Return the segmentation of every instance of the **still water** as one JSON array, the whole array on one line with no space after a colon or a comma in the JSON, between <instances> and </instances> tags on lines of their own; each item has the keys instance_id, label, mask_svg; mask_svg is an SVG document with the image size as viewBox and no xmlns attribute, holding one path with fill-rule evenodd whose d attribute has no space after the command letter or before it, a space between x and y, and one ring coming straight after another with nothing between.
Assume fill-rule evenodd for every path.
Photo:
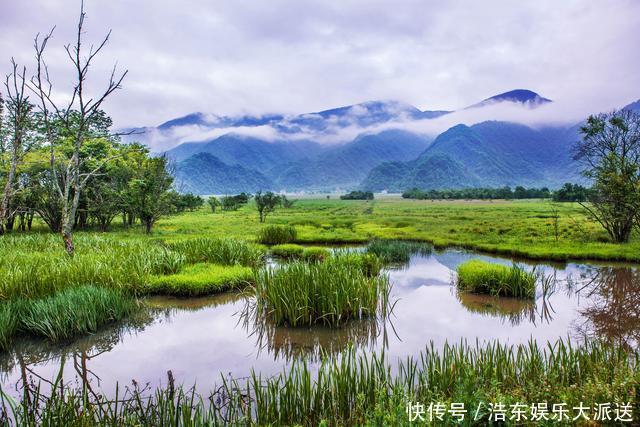
<instances>
[{"instance_id":1,"label":"still water","mask_svg":"<svg viewBox=\"0 0 640 427\"><path fill-rule=\"evenodd\" d=\"M253 317L251 296L241 294L228 294L196 299L150 298L146 300L146 308L133 319L64 345L54 345L39 341L21 341L10 351L0 355L0 383L4 391L15 396L20 395L24 383L45 383L54 379L62 368L64 378L70 385L86 383L108 395L114 392L117 383L122 387L154 388L165 383L169 369L177 381L206 395L223 376L246 377L253 369L266 375L278 372L296 356L306 356L315 365L320 351L338 352L351 345L362 351L385 351L391 360L417 354L432 342L437 347L447 342L499 340L504 343L524 343L533 339L543 346L560 338L581 341L586 337L601 337L627 346L636 346L640 337L640 270L630 265L562 264L525 264L527 268L535 268L554 278L552 286L539 286L535 302L458 293L452 283L457 265L473 257L511 265L513 260L486 256L467 251L447 250L427 256L414 256L408 265L388 269L395 307L389 317L352 322L339 329L274 327Z\"/></svg>"}]
</instances>

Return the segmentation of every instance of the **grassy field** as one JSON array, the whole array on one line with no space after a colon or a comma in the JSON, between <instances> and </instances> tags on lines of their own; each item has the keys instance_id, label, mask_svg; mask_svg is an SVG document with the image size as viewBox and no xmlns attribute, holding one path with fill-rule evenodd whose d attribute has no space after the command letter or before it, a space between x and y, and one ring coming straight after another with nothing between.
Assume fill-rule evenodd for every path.
<instances>
[{"instance_id":1,"label":"grassy field","mask_svg":"<svg viewBox=\"0 0 640 427\"><path fill-rule=\"evenodd\" d=\"M598 224L588 219L579 205L572 203L553 204L549 201L435 201L407 200L389 197L370 202L362 201L322 200L305 199L297 201L292 209L277 209L268 219L266 225L292 225L297 229L297 243L361 243L375 238L421 240L433 243L436 247L459 246L495 253L553 260L586 259L640 261L640 237L635 234L629 244L610 244L606 234ZM264 225L259 223L256 210L249 204L238 211L212 214L206 209L168 218L160 222L154 235L160 237L199 235L230 236L253 240ZM554 206L558 212L558 240L554 234Z\"/></svg>"}]
</instances>

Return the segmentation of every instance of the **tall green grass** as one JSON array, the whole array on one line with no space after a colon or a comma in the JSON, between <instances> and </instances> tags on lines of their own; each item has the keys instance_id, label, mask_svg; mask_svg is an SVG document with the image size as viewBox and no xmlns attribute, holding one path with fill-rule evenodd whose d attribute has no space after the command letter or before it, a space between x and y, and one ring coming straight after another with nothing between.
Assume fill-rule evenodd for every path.
<instances>
[{"instance_id":1,"label":"tall green grass","mask_svg":"<svg viewBox=\"0 0 640 427\"><path fill-rule=\"evenodd\" d=\"M186 263L211 263L225 265L239 265L253 267L257 267L262 263L265 252L260 246L235 239L227 239L199 237L168 242L168 246L171 250L186 256Z\"/></svg>"},{"instance_id":2,"label":"tall green grass","mask_svg":"<svg viewBox=\"0 0 640 427\"><path fill-rule=\"evenodd\" d=\"M368 244L365 252L377 255L384 263L407 263L410 261L410 257L415 254L428 255L432 253L433 248L430 244L422 242L416 242L397 240L385 240L377 239Z\"/></svg>"},{"instance_id":3,"label":"tall green grass","mask_svg":"<svg viewBox=\"0 0 640 427\"><path fill-rule=\"evenodd\" d=\"M305 247L301 245L293 244L278 244L280 245L275 245L270 248L272 254L277 257L287 259L301 259L307 261L314 262L323 261L331 256L331 250L321 247Z\"/></svg>"},{"instance_id":4,"label":"tall green grass","mask_svg":"<svg viewBox=\"0 0 640 427\"><path fill-rule=\"evenodd\" d=\"M20 334L46 338L52 341L66 340L75 336L97 331L99 327L111 322L118 321L132 314L138 307L136 301L119 290L92 286L82 286L64 290L55 295L39 299L20 299L4 303L0 312L0 345L3 349L8 347L15 335Z\"/></svg>"},{"instance_id":5,"label":"tall green grass","mask_svg":"<svg viewBox=\"0 0 640 427\"><path fill-rule=\"evenodd\" d=\"M295 227L289 226L272 225L264 227L258 232L257 239L259 243L271 245L276 245L295 242L297 238L297 232Z\"/></svg>"},{"instance_id":6,"label":"tall green grass","mask_svg":"<svg viewBox=\"0 0 640 427\"><path fill-rule=\"evenodd\" d=\"M364 273L362 267L351 258L341 257L333 257L322 263L308 263L297 261L274 268L264 268L256 274L256 302L260 311L277 324L295 326L309 325L319 323L331 326L337 326L350 319L374 316L379 304L388 298L389 283L387 276L369 276Z\"/></svg>"},{"instance_id":7,"label":"tall green grass","mask_svg":"<svg viewBox=\"0 0 640 427\"><path fill-rule=\"evenodd\" d=\"M542 402L565 403L567 408L605 402L638 404L637 389L640 376L638 352L597 342L578 346L562 341L543 348L534 343L512 346L492 342L485 345L446 344L441 351L429 346L417 356L401 360L395 365L383 354L361 355L351 350L334 357L326 358L313 370L304 359L299 359L279 374L267 377L254 373L248 378L235 380L223 376L214 394L207 401L194 392L175 385L172 374L168 375L167 385L149 396L137 388L124 393L117 389L115 399L93 394L86 388L75 390L61 383L54 384L55 393L45 397L37 389L20 403L10 402L4 394L1 403L18 425L152 425L175 426L232 425L409 425L407 402L422 403L426 409L430 403L442 403L447 410L452 402L463 403L468 412L463 425L490 425L488 404L501 402L507 409L513 404ZM445 410L443 420L429 423L433 425L458 425L453 414ZM506 425L517 424L507 416ZM479 406L478 419L473 421Z\"/></svg>"},{"instance_id":8,"label":"tall green grass","mask_svg":"<svg viewBox=\"0 0 640 427\"><path fill-rule=\"evenodd\" d=\"M535 271L527 271L521 266L514 264L510 267L498 264L477 260L470 260L459 265L457 269L457 286L461 291L465 291L482 294L488 294L496 296L505 296L525 298L535 298L536 282L538 277Z\"/></svg>"}]
</instances>

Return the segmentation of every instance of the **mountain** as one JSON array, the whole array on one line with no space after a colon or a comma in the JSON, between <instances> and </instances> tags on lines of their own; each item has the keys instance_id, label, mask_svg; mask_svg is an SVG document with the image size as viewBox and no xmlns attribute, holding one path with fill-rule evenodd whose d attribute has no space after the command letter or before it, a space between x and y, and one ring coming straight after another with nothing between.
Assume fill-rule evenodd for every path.
<instances>
[{"instance_id":1,"label":"mountain","mask_svg":"<svg viewBox=\"0 0 640 427\"><path fill-rule=\"evenodd\" d=\"M263 172L267 171L280 164L298 161L308 157L312 157L323 151L324 147L319 144L308 141L275 141L271 142L263 139L230 133L205 142L195 142L182 144L166 152L169 157L176 161L184 160L197 153L209 153L225 163L232 165L239 164Z\"/></svg>"},{"instance_id":2,"label":"mountain","mask_svg":"<svg viewBox=\"0 0 640 427\"><path fill-rule=\"evenodd\" d=\"M348 144L331 148L314 159L307 159L282 165L273 169L269 175L280 188L289 190L310 189L328 189L340 187L357 186L367 175L372 168L386 161L407 161L414 158L424 150L429 142L429 138L400 130L389 130L374 134L359 135L354 141Z\"/></svg>"},{"instance_id":3,"label":"mountain","mask_svg":"<svg viewBox=\"0 0 640 427\"><path fill-rule=\"evenodd\" d=\"M236 194L242 192L252 192L258 190L268 190L274 188L272 181L261 173L238 165L228 165L209 153L198 153L185 160L178 162L176 166L175 179L176 188L182 192L191 192L197 194Z\"/></svg>"},{"instance_id":4,"label":"mountain","mask_svg":"<svg viewBox=\"0 0 640 427\"><path fill-rule=\"evenodd\" d=\"M556 187L567 181L579 181L580 177L571 152L573 143L578 137L576 128L552 127L537 129L514 123L491 121L470 126L456 125L438 136L417 159L404 163L390 162L374 167L361 185L363 189L374 191L401 191L415 186L422 189L437 188L454 188L483 186L494 187L507 185L546 186Z\"/></svg>"},{"instance_id":5,"label":"mountain","mask_svg":"<svg viewBox=\"0 0 640 427\"><path fill-rule=\"evenodd\" d=\"M499 94L486 99L476 104L472 105L467 108L474 108L504 102L516 103L531 108L535 108L548 103L553 102L549 99L545 98L534 92L526 89L517 89Z\"/></svg>"}]
</instances>

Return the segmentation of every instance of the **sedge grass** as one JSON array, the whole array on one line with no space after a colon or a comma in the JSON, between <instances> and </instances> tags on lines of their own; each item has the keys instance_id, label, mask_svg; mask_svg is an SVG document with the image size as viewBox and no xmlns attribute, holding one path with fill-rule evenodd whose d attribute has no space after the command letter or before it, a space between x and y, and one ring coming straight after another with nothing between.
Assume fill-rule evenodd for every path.
<instances>
[{"instance_id":1,"label":"sedge grass","mask_svg":"<svg viewBox=\"0 0 640 427\"><path fill-rule=\"evenodd\" d=\"M258 233L257 237L257 241L262 244L275 245L291 243L297 240L297 231L295 227L291 226L270 225L262 228Z\"/></svg>"},{"instance_id":2,"label":"sedge grass","mask_svg":"<svg viewBox=\"0 0 640 427\"><path fill-rule=\"evenodd\" d=\"M202 263L204 262L225 265L237 265L255 267L261 264L264 256L264 250L257 245L236 239L227 239L198 237L168 242L168 246L171 250L184 255L188 263Z\"/></svg>"},{"instance_id":3,"label":"sedge grass","mask_svg":"<svg viewBox=\"0 0 640 427\"><path fill-rule=\"evenodd\" d=\"M472 345L466 343L446 344L441 350L428 345L418 356L399 360L396 366L384 353L358 354L352 350L322 359L317 368L311 368L305 359L297 359L276 376L264 377L255 372L246 379L233 379L223 376L210 399L203 399L194 390L176 386L170 373L166 386L148 395L136 387L123 394L117 387L114 399L96 395L86 387L75 389L68 385L56 383L50 396L44 396L38 387L20 402L15 402L0 392L0 404L18 425L152 425L175 426L256 425L296 425L305 426L328 425L409 425L406 402L423 403L425 408L431 403L440 403L447 409L452 402L462 403L468 411L462 425L490 425L488 404L500 402L507 408L514 404L541 402L564 403L568 408L605 402L622 403L637 407L637 390L640 374L638 353L632 349L596 342L575 345L566 340L542 347L533 342L512 346L494 342ZM445 425L460 424L452 413L444 410L442 420L424 421L428 425ZM505 425L521 425L507 416Z\"/></svg>"},{"instance_id":4,"label":"sedge grass","mask_svg":"<svg viewBox=\"0 0 640 427\"><path fill-rule=\"evenodd\" d=\"M416 254L423 255L428 255L432 253L433 248L430 244L422 242L417 242L397 240L386 240L376 239L369 244L366 249L366 252L376 255L385 263L400 264L409 262L412 255Z\"/></svg>"},{"instance_id":5,"label":"sedge grass","mask_svg":"<svg viewBox=\"0 0 640 427\"><path fill-rule=\"evenodd\" d=\"M514 264L510 267L502 265L474 259L461 264L457 267L457 285L459 290L464 291L481 294L487 294L497 296L503 296L525 298L534 298L537 275L535 271L527 271L521 266Z\"/></svg>"},{"instance_id":6,"label":"sedge grass","mask_svg":"<svg viewBox=\"0 0 640 427\"><path fill-rule=\"evenodd\" d=\"M320 323L331 326L337 326L350 319L374 316L381 300L388 295L389 282L387 276L367 276L359 263L352 262L353 258L333 257L322 263L308 263L297 261L274 268L264 268L256 274L256 303L259 310L269 319L280 325L300 326Z\"/></svg>"},{"instance_id":7,"label":"sedge grass","mask_svg":"<svg viewBox=\"0 0 640 427\"><path fill-rule=\"evenodd\" d=\"M187 266L178 273L170 275L159 275L150 277L148 285L145 288L145 292L152 294L158 294L180 296L198 296L222 292L243 287L253 282L253 269L237 265L228 266L204 263Z\"/></svg>"},{"instance_id":8,"label":"sedge grass","mask_svg":"<svg viewBox=\"0 0 640 427\"><path fill-rule=\"evenodd\" d=\"M272 254L277 257L285 259L301 259L310 262L317 262L325 260L331 256L331 251L325 248L319 247L305 247L301 245L293 244L281 244L279 245L275 245L270 248Z\"/></svg>"}]
</instances>

